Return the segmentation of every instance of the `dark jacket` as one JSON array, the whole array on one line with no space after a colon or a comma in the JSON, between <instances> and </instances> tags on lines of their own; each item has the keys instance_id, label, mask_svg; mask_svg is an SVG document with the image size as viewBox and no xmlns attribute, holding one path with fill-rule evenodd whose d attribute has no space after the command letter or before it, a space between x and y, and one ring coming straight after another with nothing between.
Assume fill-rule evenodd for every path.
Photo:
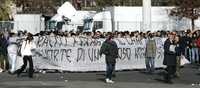
<instances>
[{"instance_id":1,"label":"dark jacket","mask_svg":"<svg viewBox=\"0 0 200 88\"><path fill-rule=\"evenodd\" d=\"M3 56L7 56L7 49L9 42L8 44L8 40L6 40L6 38L1 36L0 39L0 54L5 55Z\"/></svg>"},{"instance_id":2,"label":"dark jacket","mask_svg":"<svg viewBox=\"0 0 200 88\"><path fill-rule=\"evenodd\" d=\"M181 37L180 41L181 47L186 48L188 46L190 46L190 44L192 41L192 39L190 37L186 36L182 37Z\"/></svg>"},{"instance_id":3,"label":"dark jacket","mask_svg":"<svg viewBox=\"0 0 200 88\"><path fill-rule=\"evenodd\" d=\"M181 56L182 52L182 48L181 48L179 43L177 44L175 49L176 53L177 56Z\"/></svg>"},{"instance_id":4,"label":"dark jacket","mask_svg":"<svg viewBox=\"0 0 200 88\"><path fill-rule=\"evenodd\" d=\"M179 46L181 50L181 53L184 54L185 53L185 49L187 46L187 44L186 37L180 37Z\"/></svg>"},{"instance_id":5,"label":"dark jacket","mask_svg":"<svg viewBox=\"0 0 200 88\"><path fill-rule=\"evenodd\" d=\"M116 59L118 56L118 47L115 41L109 40L107 39L102 45L100 51L100 55L105 54L106 58L106 63L116 63Z\"/></svg>"},{"instance_id":6,"label":"dark jacket","mask_svg":"<svg viewBox=\"0 0 200 88\"><path fill-rule=\"evenodd\" d=\"M169 66L175 66L176 64L176 55L177 57L176 52L173 52L169 50L171 44L172 45L174 44L172 43L171 43L169 39L167 39L164 44L164 59L163 64Z\"/></svg>"}]
</instances>

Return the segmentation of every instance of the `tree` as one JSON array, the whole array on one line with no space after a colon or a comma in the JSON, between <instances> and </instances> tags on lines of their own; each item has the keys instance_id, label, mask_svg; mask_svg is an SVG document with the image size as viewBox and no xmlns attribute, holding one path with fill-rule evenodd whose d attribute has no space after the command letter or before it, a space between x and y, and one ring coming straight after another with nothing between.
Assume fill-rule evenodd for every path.
<instances>
[{"instance_id":1,"label":"tree","mask_svg":"<svg viewBox=\"0 0 200 88\"><path fill-rule=\"evenodd\" d=\"M142 6L142 0L96 0L96 3L98 7L102 8L112 6Z\"/></svg>"},{"instance_id":2,"label":"tree","mask_svg":"<svg viewBox=\"0 0 200 88\"><path fill-rule=\"evenodd\" d=\"M101 7L112 6L116 5L119 1L120 0L96 0L97 5Z\"/></svg>"},{"instance_id":3,"label":"tree","mask_svg":"<svg viewBox=\"0 0 200 88\"><path fill-rule=\"evenodd\" d=\"M123 5L125 5L123 4L127 2L131 0L96 0L97 5L101 7L115 6L118 6L121 5L119 6Z\"/></svg>"},{"instance_id":4,"label":"tree","mask_svg":"<svg viewBox=\"0 0 200 88\"><path fill-rule=\"evenodd\" d=\"M0 0L1 4L0 2L0 21L8 21L9 20L10 10L11 12L10 5L12 3L11 0Z\"/></svg>"},{"instance_id":5,"label":"tree","mask_svg":"<svg viewBox=\"0 0 200 88\"><path fill-rule=\"evenodd\" d=\"M42 14L40 13L47 15L54 15L56 13L57 9L57 7L61 5L64 1L67 1L65 0L16 0L16 2L15 2L17 7L22 7L22 12L20 13L35 14Z\"/></svg>"},{"instance_id":6,"label":"tree","mask_svg":"<svg viewBox=\"0 0 200 88\"><path fill-rule=\"evenodd\" d=\"M195 20L197 20L200 16L200 0L174 0L174 2L176 6L176 7L171 10L170 15L172 16L176 16L180 18L180 19L184 17L187 18L191 19L192 30L196 29L195 28Z\"/></svg>"}]
</instances>

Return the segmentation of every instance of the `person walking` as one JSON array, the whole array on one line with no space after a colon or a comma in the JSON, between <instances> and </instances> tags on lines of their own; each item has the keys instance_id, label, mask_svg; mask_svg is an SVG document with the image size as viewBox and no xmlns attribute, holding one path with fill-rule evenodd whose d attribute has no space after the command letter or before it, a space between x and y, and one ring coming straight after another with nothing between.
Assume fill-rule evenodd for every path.
<instances>
[{"instance_id":1,"label":"person walking","mask_svg":"<svg viewBox=\"0 0 200 88\"><path fill-rule=\"evenodd\" d=\"M154 39L152 34L150 33L147 39L146 46L146 50L145 54L146 58L145 60L146 66L146 71L150 74L152 74L153 73L155 69L155 65L153 64L155 64L156 50L156 43L155 39Z\"/></svg>"},{"instance_id":2,"label":"person walking","mask_svg":"<svg viewBox=\"0 0 200 88\"><path fill-rule=\"evenodd\" d=\"M166 72L164 75L164 81L167 83L171 83L169 84L173 83L171 80L171 76L173 76L175 74L176 70L176 64L177 62L176 57L176 53L175 49L176 45L174 43L174 38L175 34L174 33L170 33L167 40L165 41L164 46L164 58L163 65L166 65L166 70L165 68Z\"/></svg>"},{"instance_id":3,"label":"person walking","mask_svg":"<svg viewBox=\"0 0 200 88\"><path fill-rule=\"evenodd\" d=\"M114 70L116 62L116 58L118 58L118 47L115 41L113 40L114 36L112 34L113 33L108 34L108 37L103 43L100 50L100 55L101 57L103 53L105 55L106 67L106 83L114 83L114 81L112 79L112 74Z\"/></svg>"},{"instance_id":4,"label":"person walking","mask_svg":"<svg viewBox=\"0 0 200 88\"><path fill-rule=\"evenodd\" d=\"M32 51L35 47L36 49L36 46L34 42L33 41L33 36L30 32L29 34L28 32L27 37L25 40L26 41L23 41L21 48L21 54L23 58L23 63L24 63L21 68L16 71L18 78L20 75L25 69L27 65L27 62L29 62L29 77L32 78L33 78L33 71L34 73L33 66L32 55Z\"/></svg>"}]
</instances>

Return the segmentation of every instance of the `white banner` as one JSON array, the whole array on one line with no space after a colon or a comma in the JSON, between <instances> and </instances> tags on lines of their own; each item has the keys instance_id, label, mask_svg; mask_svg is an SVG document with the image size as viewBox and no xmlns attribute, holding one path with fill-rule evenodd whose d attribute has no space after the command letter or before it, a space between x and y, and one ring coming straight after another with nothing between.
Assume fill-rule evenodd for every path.
<instances>
[{"instance_id":1,"label":"white banner","mask_svg":"<svg viewBox=\"0 0 200 88\"><path fill-rule=\"evenodd\" d=\"M100 57L99 52L100 52L100 48L105 39L96 39L80 37L69 37L62 37L58 36L54 37L47 36L43 36L41 37L35 37L35 39L34 40L37 46L36 52L34 52L33 60L35 69L56 69L68 71L106 71L105 56ZM137 69L141 69L145 68L145 40L139 40L128 38L118 38L114 40L117 42L119 50L119 58L117 58L116 69L117 70ZM166 40L162 38L156 38L157 48L157 54L155 60L155 66L158 67L163 67L162 63L164 55L163 54L164 50L163 49L163 42Z\"/></svg>"}]
</instances>

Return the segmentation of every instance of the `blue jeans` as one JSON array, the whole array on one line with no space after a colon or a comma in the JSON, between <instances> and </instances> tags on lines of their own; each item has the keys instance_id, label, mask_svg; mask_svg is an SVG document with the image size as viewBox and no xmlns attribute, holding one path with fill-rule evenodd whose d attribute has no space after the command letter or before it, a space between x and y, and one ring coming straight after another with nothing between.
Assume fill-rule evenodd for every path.
<instances>
[{"instance_id":1,"label":"blue jeans","mask_svg":"<svg viewBox=\"0 0 200 88\"><path fill-rule=\"evenodd\" d=\"M193 63L192 57L193 53L192 55L192 49L189 49L189 58L191 63Z\"/></svg>"},{"instance_id":2,"label":"blue jeans","mask_svg":"<svg viewBox=\"0 0 200 88\"><path fill-rule=\"evenodd\" d=\"M152 57L147 57L145 60L146 66L146 70L151 73L152 72L154 72L155 68L155 60L154 59L156 58Z\"/></svg>"},{"instance_id":3,"label":"blue jeans","mask_svg":"<svg viewBox=\"0 0 200 88\"><path fill-rule=\"evenodd\" d=\"M9 61L11 68L10 67L10 72L12 72L12 73L16 70L16 66L17 54L13 54L11 53L9 54L8 52Z\"/></svg>"},{"instance_id":4,"label":"blue jeans","mask_svg":"<svg viewBox=\"0 0 200 88\"><path fill-rule=\"evenodd\" d=\"M188 59L189 59L191 63L195 63L196 60L198 63L199 59L199 49L197 48L192 48L190 49L189 47L187 50L186 48L186 53L187 51L186 55ZM187 55L187 53L188 53L188 54Z\"/></svg>"},{"instance_id":5,"label":"blue jeans","mask_svg":"<svg viewBox=\"0 0 200 88\"><path fill-rule=\"evenodd\" d=\"M198 48L192 48L191 53L192 51L191 55L192 53L191 59L194 64L195 60L197 62L199 62L199 52Z\"/></svg>"},{"instance_id":6,"label":"blue jeans","mask_svg":"<svg viewBox=\"0 0 200 88\"><path fill-rule=\"evenodd\" d=\"M106 66L106 78L110 79L111 81L113 70L114 72L115 65L116 64L107 63Z\"/></svg>"}]
</instances>

